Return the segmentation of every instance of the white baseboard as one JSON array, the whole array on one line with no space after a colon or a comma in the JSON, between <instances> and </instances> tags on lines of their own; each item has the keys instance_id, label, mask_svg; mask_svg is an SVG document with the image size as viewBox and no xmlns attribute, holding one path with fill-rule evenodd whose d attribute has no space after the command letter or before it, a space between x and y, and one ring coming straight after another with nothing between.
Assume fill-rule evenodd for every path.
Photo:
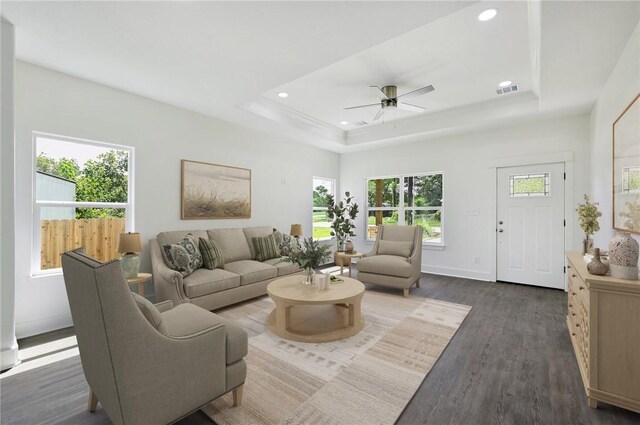
<instances>
[{"instance_id":1,"label":"white baseboard","mask_svg":"<svg viewBox=\"0 0 640 425\"><path fill-rule=\"evenodd\" d=\"M436 266L425 266L423 265L420 272L454 277L466 278L469 279L485 281L492 281L490 272L482 272L473 270L469 270L456 268L452 268Z\"/></svg>"},{"instance_id":2,"label":"white baseboard","mask_svg":"<svg viewBox=\"0 0 640 425\"><path fill-rule=\"evenodd\" d=\"M20 323L16 323L16 338L23 338L48 332L69 327L73 325L72 319L70 314L61 314Z\"/></svg>"}]
</instances>

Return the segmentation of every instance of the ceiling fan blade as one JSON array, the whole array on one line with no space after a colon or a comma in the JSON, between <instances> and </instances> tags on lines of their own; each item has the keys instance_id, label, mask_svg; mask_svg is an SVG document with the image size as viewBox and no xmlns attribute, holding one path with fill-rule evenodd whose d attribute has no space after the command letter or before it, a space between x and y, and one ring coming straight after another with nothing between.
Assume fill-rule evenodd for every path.
<instances>
[{"instance_id":1,"label":"ceiling fan blade","mask_svg":"<svg viewBox=\"0 0 640 425\"><path fill-rule=\"evenodd\" d=\"M373 85L370 86L370 88L376 88L378 92L377 94L380 96L381 100L386 100L390 98L384 93L380 87Z\"/></svg>"},{"instance_id":2,"label":"ceiling fan blade","mask_svg":"<svg viewBox=\"0 0 640 425\"><path fill-rule=\"evenodd\" d=\"M397 104L397 108L400 109L413 112L422 112L427 109L426 108L416 105L410 104L403 102L398 102Z\"/></svg>"},{"instance_id":3,"label":"ceiling fan blade","mask_svg":"<svg viewBox=\"0 0 640 425\"><path fill-rule=\"evenodd\" d=\"M373 119L373 121L375 121L379 119L384 113L385 109L383 108L381 108L378 112Z\"/></svg>"},{"instance_id":4,"label":"ceiling fan blade","mask_svg":"<svg viewBox=\"0 0 640 425\"><path fill-rule=\"evenodd\" d=\"M428 93L435 90L433 86L429 85L418 89L401 95L397 97L399 98L404 97L410 97L417 96Z\"/></svg>"},{"instance_id":5,"label":"ceiling fan blade","mask_svg":"<svg viewBox=\"0 0 640 425\"><path fill-rule=\"evenodd\" d=\"M362 105L357 106L347 107L344 108L345 110L362 108L366 107L377 106L381 106L379 102L378 103Z\"/></svg>"}]
</instances>

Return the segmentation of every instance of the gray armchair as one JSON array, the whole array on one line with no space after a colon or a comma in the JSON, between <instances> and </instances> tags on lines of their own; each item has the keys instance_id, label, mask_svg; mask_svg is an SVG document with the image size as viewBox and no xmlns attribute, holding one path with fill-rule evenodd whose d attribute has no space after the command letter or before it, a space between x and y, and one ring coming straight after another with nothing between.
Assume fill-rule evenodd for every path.
<instances>
[{"instance_id":1,"label":"gray armchair","mask_svg":"<svg viewBox=\"0 0 640 425\"><path fill-rule=\"evenodd\" d=\"M101 263L77 251L64 253L62 260L63 272L84 373L90 387L89 411L94 411L99 401L114 424L166 424L181 418L227 392L233 391L234 405L241 404L242 390L246 375L247 333L241 328L214 314L191 304L183 304L173 308L172 301L166 301L155 306L129 289L119 261Z\"/></svg>"},{"instance_id":2,"label":"gray armchair","mask_svg":"<svg viewBox=\"0 0 640 425\"><path fill-rule=\"evenodd\" d=\"M415 283L418 288L421 270L423 228L419 226L387 225L380 225L378 229L376 241L371 251L357 261L358 279L363 282L402 288L406 298L409 293L409 288Z\"/></svg>"}]
</instances>

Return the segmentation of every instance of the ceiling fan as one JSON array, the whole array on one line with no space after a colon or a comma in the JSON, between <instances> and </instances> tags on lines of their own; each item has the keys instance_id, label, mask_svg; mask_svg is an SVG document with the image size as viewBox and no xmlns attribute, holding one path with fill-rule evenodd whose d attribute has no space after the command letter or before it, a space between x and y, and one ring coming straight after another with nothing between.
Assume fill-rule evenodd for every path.
<instances>
[{"instance_id":1,"label":"ceiling fan","mask_svg":"<svg viewBox=\"0 0 640 425\"><path fill-rule=\"evenodd\" d=\"M398 108L404 110L414 112L421 112L425 110L423 107L399 101L400 97L404 99L421 95L434 91L434 87L431 85L426 86L398 96L397 93L397 87L393 85L389 85L381 88L377 86L369 86L372 88L376 88L381 99L379 103L369 104L343 108L346 110L377 106L381 107L373 119L373 121L378 120L387 111Z\"/></svg>"}]
</instances>

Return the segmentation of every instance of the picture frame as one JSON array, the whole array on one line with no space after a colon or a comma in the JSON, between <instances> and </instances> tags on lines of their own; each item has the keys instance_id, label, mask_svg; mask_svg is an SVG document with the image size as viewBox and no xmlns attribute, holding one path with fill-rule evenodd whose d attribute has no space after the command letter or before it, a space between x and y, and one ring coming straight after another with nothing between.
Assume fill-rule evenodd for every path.
<instances>
[{"instance_id":1,"label":"picture frame","mask_svg":"<svg viewBox=\"0 0 640 425\"><path fill-rule=\"evenodd\" d=\"M182 159L181 164L181 219L185 220L208 219L239 219L251 217L251 169Z\"/></svg>"},{"instance_id":2,"label":"picture frame","mask_svg":"<svg viewBox=\"0 0 640 425\"><path fill-rule=\"evenodd\" d=\"M613 180L612 189L613 228L621 231L640 234L640 94L639 92L613 123L612 128L612 168Z\"/></svg>"}]
</instances>

